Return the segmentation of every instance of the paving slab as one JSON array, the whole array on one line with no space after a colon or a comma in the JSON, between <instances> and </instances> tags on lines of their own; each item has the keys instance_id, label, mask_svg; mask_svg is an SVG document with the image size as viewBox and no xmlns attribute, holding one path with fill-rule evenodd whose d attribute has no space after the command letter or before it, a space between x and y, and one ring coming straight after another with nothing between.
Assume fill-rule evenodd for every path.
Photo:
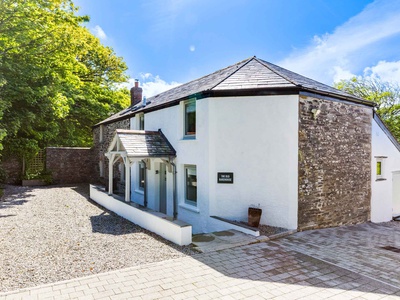
<instances>
[{"instance_id":1,"label":"paving slab","mask_svg":"<svg viewBox=\"0 0 400 300\"><path fill-rule=\"evenodd\" d=\"M386 268L389 272L392 267L380 262L377 256L370 260L368 256L362 260L349 254L342 250L343 244L353 243L352 249L363 254L377 255L380 250L375 246L389 242L396 245L396 236L383 225L375 226L363 225L359 227L340 228L337 235L327 230L299 233L277 240L258 243L249 245L158 262L87 277L1 294L0 299L42 299L47 296L51 299L91 299L176 299L332 299L400 299L400 285L395 281L384 281L381 277ZM360 235L359 240L369 234L372 241L358 247L353 237L354 232L364 232L365 228L365 235ZM372 273L364 274L358 270L372 267L374 263L379 263L377 277ZM390 262L399 267L400 263L391 258ZM330 254L322 254L327 248L332 248ZM361 264L358 269L352 270L359 262ZM318 258L323 256L334 261ZM383 234L385 238L377 237ZM387 257L383 256L385 262Z\"/></svg>"},{"instance_id":2,"label":"paving slab","mask_svg":"<svg viewBox=\"0 0 400 300\"><path fill-rule=\"evenodd\" d=\"M306 231L298 233L275 241L280 245L332 264L373 278L392 285L400 286L400 222L394 221L380 224L368 223L357 225Z\"/></svg>"}]
</instances>

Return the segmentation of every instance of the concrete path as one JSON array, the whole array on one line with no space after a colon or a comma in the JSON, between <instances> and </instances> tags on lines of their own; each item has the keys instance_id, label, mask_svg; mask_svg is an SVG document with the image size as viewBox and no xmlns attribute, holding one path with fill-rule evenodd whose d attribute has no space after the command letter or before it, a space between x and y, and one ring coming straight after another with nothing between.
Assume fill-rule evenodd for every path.
<instances>
[{"instance_id":1,"label":"concrete path","mask_svg":"<svg viewBox=\"0 0 400 300\"><path fill-rule=\"evenodd\" d=\"M397 275L390 272L400 267L400 254L395 252L379 248L381 244L397 245L398 227L391 228L381 225L362 225L332 229L303 232L278 240L212 252L129 268L121 270L4 294L0 294L0 299L275 299L398 299L400 295L400 285L398 279L384 281L383 274ZM361 243L362 238L368 236L370 241Z\"/></svg>"}]
</instances>

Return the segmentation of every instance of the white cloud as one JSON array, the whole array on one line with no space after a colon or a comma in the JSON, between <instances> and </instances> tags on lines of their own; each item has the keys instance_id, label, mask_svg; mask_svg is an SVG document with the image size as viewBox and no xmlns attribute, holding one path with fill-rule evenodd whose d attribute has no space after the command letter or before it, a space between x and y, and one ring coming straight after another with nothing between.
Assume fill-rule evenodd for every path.
<instances>
[{"instance_id":1,"label":"white cloud","mask_svg":"<svg viewBox=\"0 0 400 300\"><path fill-rule=\"evenodd\" d=\"M106 40L107 38L107 36L103 30L99 25L96 25L92 30L93 34L97 37L102 40Z\"/></svg>"},{"instance_id":2,"label":"white cloud","mask_svg":"<svg viewBox=\"0 0 400 300\"><path fill-rule=\"evenodd\" d=\"M154 76L150 73L141 73L140 76L140 86L142 87L143 91L143 96L145 96L148 98L180 85L181 85L181 83L175 82L171 82L169 83L161 79L158 75ZM131 78L128 83L129 84L124 85L129 89L134 86L135 79Z\"/></svg>"},{"instance_id":3,"label":"white cloud","mask_svg":"<svg viewBox=\"0 0 400 300\"><path fill-rule=\"evenodd\" d=\"M299 73L317 80L330 84L334 81L361 71L373 61L374 63L382 58L379 50L379 46L388 47L382 44L392 38L399 38L400 30L400 1L392 0L377 0L366 7L363 11L335 29L333 33L315 36L311 44L304 49L294 52L287 58L279 63L282 66ZM396 53L397 49L393 49L393 53ZM373 47L374 51L370 51Z\"/></svg>"},{"instance_id":4,"label":"white cloud","mask_svg":"<svg viewBox=\"0 0 400 300\"><path fill-rule=\"evenodd\" d=\"M193 52L195 51L195 46L193 45L192 44L189 48L190 51Z\"/></svg>"},{"instance_id":5,"label":"white cloud","mask_svg":"<svg viewBox=\"0 0 400 300\"><path fill-rule=\"evenodd\" d=\"M335 82L337 82L341 80L347 80L352 78L356 76L356 75L347 70L346 70L339 66L336 66L332 69L334 69L334 73L333 80Z\"/></svg>"},{"instance_id":6,"label":"white cloud","mask_svg":"<svg viewBox=\"0 0 400 300\"><path fill-rule=\"evenodd\" d=\"M366 76L374 78L379 78L383 81L391 82L400 83L400 61L389 62L383 61L379 61L378 64L372 67L368 67L364 69L364 76Z\"/></svg>"}]
</instances>

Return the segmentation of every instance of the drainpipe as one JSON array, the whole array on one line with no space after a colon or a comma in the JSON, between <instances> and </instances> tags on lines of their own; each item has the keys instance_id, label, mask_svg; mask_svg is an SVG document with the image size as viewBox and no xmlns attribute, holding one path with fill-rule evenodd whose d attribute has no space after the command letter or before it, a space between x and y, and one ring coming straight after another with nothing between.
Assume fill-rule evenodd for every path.
<instances>
[{"instance_id":1,"label":"drainpipe","mask_svg":"<svg viewBox=\"0 0 400 300\"><path fill-rule=\"evenodd\" d=\"M143 162L145 166L144 179L144 207L147 207L148 202L147 199L147 162L144 160L141 161Z\"/></svg>"},{"instance_id":2,"label":"drainpipe","mask_svg":"<svg viewBox=\"0 0 400 300\"><path fill-rule=\"evenodd\" d=\"M173 166L173 218L174 220L177 219L178 212L177 211L177 184L176 175L177 177L176 165L172 162L169 163Z\"/></svg>"}]
</instances>

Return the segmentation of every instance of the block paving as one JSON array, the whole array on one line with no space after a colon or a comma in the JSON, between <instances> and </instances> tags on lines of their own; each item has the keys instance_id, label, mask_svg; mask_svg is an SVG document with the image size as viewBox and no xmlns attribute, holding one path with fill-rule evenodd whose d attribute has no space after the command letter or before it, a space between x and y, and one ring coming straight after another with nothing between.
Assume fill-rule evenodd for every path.
<instances>
[{"instance_id":1,"label":"block paving","mask_svg":"<svg viewBox=\"0 0 400 300\"><path fill-rule=\"evenodd\" d=\"M370 224L302 232L277 240L168 260L57 283L0 294L0 299L172 299L353 299L400 299L400 281L394 270L400 266L399 253L382 249L379 246L398 245L398 227Z\"/></svg>"}]
</instances>

